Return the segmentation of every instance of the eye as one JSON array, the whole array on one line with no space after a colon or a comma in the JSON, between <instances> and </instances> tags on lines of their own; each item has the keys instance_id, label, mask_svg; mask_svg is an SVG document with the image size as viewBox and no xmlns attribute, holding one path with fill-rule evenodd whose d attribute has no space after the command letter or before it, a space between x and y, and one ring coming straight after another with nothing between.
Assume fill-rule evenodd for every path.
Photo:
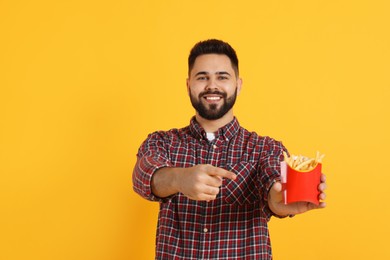
<instances>
[{"instance_id":1,"label":"eye","mask_svg":"<svg viewBox=\"0 0 390 260\"><path fill-rule=\"evenodd\" d=\"M221 80L226 80L229 78L226 76L219 76L218 79Z\"/></svg>"},{"instance_id":2,"label":"eye","mask_svg":"<svg viewBox=\"0 0 390 260\"><path fill-rule=\"evenodd\" d=\"M209 79L205 76L200 76L196 78L196 79L201 81Z\"/></svg>"}]
</instances>

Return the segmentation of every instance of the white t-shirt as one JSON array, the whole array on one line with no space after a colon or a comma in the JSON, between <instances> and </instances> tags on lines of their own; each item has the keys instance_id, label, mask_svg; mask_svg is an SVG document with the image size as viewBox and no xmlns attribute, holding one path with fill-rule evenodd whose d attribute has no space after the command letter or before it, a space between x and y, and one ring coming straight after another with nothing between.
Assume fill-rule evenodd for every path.
<instances>
[{"instance_id":1,"label":"white t-shirt","mask_svg":"<svg viewBox=\"0 0 390 260\"><path fill-rule=\"evenodd\" d=\"M211 143L215 138L215 133L206 133L207 138Z\"/></svg>"}]
</instances>

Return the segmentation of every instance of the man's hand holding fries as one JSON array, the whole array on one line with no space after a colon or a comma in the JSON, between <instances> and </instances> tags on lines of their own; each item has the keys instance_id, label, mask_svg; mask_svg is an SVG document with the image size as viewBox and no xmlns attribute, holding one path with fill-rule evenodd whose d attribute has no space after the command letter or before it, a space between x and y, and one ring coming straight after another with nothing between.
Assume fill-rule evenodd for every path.
<instances>
[{"instance_id":1,"label":"man's hand holding fries","mask_svg":"<svg viewBox=\"0 0 390 260\"><path fill-rule=\"evenodd\" d=\"M273 213L279 216L286 216L299 214L313 209L326 208L326 203L322 201L326 198L325 190L327 186L326 183L326 178L324 174L321 174L320 183L318 186L320 203L317 205L313 203L302 201L295 202L287 204L284 203L282 183L279 181L275 182L271 188L268 195L268 203L269 207ZM289 157L284 151L283 153L285 162L292 168L299 171L309 171L315 168L317 164L322 162L324 155L321 155L318 151L315 158L309 158L302 156L293 156Z\"/></svg>"}]
</instances>

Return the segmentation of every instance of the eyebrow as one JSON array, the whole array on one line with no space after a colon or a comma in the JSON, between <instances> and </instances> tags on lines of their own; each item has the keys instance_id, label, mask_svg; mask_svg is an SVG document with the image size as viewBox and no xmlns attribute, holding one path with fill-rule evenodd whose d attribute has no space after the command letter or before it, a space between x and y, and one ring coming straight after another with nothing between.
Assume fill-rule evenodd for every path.
<instances>
[{"instance_id":1,"label":"eyebrow","mask_svg":"<svg viewBox=\"0 0 390 260\"><path fill-rule=\"evenodd\" d=\"M195 76L202 75L206 75L211 74L206 71L201 71L197 73L196 72ZM230 73L229 73L225 71L218 71L220 72L216 72L215 74L220 75L227 75L231 76Z\"/></svg>"}]
</instances>

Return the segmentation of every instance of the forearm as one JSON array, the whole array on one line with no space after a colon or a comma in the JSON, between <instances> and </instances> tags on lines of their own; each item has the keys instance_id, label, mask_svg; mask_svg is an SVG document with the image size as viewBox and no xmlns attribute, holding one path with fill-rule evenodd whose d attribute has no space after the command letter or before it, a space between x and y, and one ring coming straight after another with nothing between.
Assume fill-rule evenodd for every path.
<instances>
[{"instance_id":1,"label":"forearm","mask_svg":"<svg viewBox=\"0 0 390 260\"><path fill-rule=\"evenodd\" d=\"M158 170L166 167L170 167L169 162L159 161L158 158L149 157L145 156L146 157L139 157L134 168L133 173L133 187L134 191L144 198L153 201L160 201L160 198L155 196L152 191L152 180L153 176Z\"/></svg>"},{"instance_id":2,"label":"forearm","mask_svg":"<svg viewBox=\"0 0 390 260\"><path fill-rule=\"evenodd\" d=\"M154 173L152 177L151 184L152 193L156 196L161 198L165 198L175 194L179 192L177 186L177 175L180 171L182 169L178 168L174 168L166 167L158 170Z\"/></svg>"}]
</instances>

